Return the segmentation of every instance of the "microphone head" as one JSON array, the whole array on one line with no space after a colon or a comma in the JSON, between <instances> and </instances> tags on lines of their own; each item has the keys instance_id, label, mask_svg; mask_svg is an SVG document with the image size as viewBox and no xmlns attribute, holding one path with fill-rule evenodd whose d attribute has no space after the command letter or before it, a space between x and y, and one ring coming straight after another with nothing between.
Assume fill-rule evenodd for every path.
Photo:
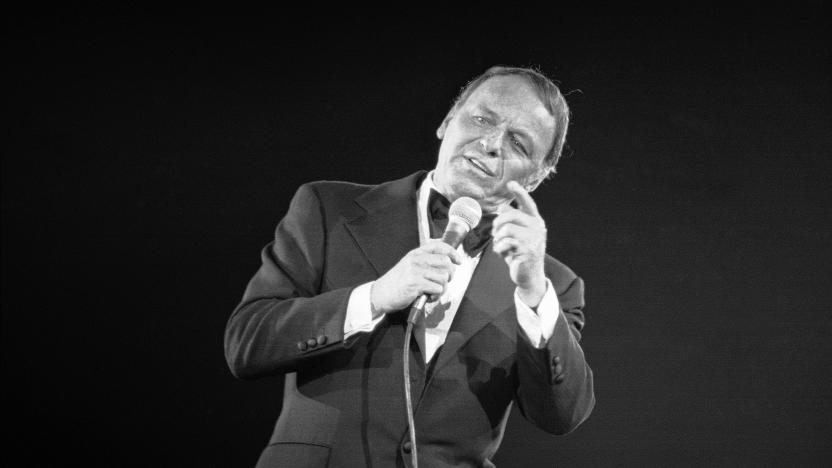
<instances>
[{"instance_id":1,"label":"microphone head","mask_svg":"<svg viewBox=\"0 0 832 468\"><path fill-rule=\"evenodd\" d=\"M468 197L460 197L451 204L448 214L449 225L457 220L468 226L468 230L472 229L479 224L482 214L482 210L478 202L472 198Z\"/></svg>"}]
</instances>

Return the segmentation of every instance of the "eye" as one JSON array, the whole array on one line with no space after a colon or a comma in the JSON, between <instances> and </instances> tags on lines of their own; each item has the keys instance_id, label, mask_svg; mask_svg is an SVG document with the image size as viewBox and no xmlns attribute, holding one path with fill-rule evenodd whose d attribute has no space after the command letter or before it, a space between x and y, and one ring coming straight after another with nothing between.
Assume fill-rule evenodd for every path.
<instances>
[{"instance_id":1,"label":"eye","mask_svg":"<svg viewBox=\"0 0 832 468\"><path fill-rule=\"evenodd\" d=\"M484 125L488 123L487 119L484 117L478 115L474 115L473 117L472 115L472 120L474 120L477 124Z\"/></svg>"},{"instance_id":2,"label":"eye","mask_svg":"<svg viewBox=\"0 0 832 468\"><path fill-rule=\"evenodd\" d=\"M511 135L511 140L512 144L525 154L527 154L526 148L524 147L522 143L515 135Z\"/></svg>"}]
</instances>

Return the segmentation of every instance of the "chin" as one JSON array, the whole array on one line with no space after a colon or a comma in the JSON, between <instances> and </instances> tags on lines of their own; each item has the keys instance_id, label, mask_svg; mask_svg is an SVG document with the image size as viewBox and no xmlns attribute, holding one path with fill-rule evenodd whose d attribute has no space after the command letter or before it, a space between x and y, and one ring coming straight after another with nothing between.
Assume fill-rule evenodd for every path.
<instances>
[{"instance_id":1,"label":"chin","mask_svg":"<svg viewBox=\"0 0 832 468\"><path fill-rule=\"evenodd\" d=\"M467 180L461 177L457 177L449 184L452 192L450 196L457 198L465 196L470 197L478 201L482 201L486 195L482 187L481 187L473 181Z\"/></svg>"},{"instance_id":2,"label":"chin","mask_svg":"<svg viewBox=\"0 0 832 468\"><path fill-rule=\"evenodd\" d=\"M435 173L434 181L438 187L448 192L446 195L453 200L462 196L473 198L482 204L487 202L493 202L494 196L493 192L495 188L494 184L489 181L472 177L467 167L467 163L460 163L460 165L453 165L444 173L445 177L440 177L441 180L437 180Z\"/></svg>"}]
</instances>

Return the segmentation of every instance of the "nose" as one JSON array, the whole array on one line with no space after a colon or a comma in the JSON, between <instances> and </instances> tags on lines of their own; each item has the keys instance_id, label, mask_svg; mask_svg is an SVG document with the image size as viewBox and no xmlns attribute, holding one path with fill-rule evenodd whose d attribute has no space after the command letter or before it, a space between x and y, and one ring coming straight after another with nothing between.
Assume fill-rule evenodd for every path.
<instances>
[{"instance_id":1,"label":"nose","mask_svg":"<svg viewBox=\"0 0 832 468\"><path fill-rule=\"evenodd\" d=\"M483 135L480 142L484 152L491 157L497 157L501 156L504 138L505 136L505 130L497 128Z\"/></svg>"}]
</instances>

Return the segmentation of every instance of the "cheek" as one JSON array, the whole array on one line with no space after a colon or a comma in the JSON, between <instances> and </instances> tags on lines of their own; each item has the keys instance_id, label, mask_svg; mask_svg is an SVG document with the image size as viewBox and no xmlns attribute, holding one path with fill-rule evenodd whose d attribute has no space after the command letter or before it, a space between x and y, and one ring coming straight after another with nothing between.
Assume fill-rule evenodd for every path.
<instances>
[{"instance_id":1,"label":"cheek","mask_svg":"<svg viewBox=\"0 0 832 468\"><path fill-rule=\"evenodd\" d=\"M536 165L525 159L521 160L517 159L506 161L505 173L508 180L515 180L524 182L534 175L537 170Z\"/></svg>"},{"instance_id":2,"label":"cheek","mask_svg":"<svg viewBox=\"0 0 832 468\"><path fill-rule=\"evenodd\" d=\"M446 137L441 141L439 149L439 159L440 163L448 163L452 156L454 152L452 140Z\"/></svg>"},{"instance_id":3,"label":"cheek","mask_svg":"<svg viewBox=\"0 0 832 468\"><path fill-rule=\"evenodd\" d=\"M477 127L454 121L449 126L446 133L446 139L448 140L457 146L466 144L478 138L478 131Z\"/></svg>"}]
</instances>

